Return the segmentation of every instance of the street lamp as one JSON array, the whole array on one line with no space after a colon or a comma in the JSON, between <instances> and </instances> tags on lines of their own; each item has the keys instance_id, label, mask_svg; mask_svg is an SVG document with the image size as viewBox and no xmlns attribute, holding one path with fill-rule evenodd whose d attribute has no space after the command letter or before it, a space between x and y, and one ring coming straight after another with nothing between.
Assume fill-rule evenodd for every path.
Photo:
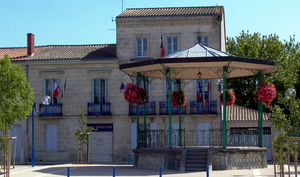
<instances>
[{"instance_id":1,"label":"street lamp","mask_svg":"<svg viewBox=\"0 0 300 177\"><path fill-rule=\"evenodd\" d=\"M290 88L286 90L285 94L286 98L291 99L295 98L296 94L296 93L295 89L291 88Z\"/></svg>"},{"instance_id":2,"label":"street lamp","mask_svg":"<svg viewBox=\"0 0 300 177\"><path fill-rule=\"evenodd\" d=\"M47 110L47 106L46 107L44 112L42 113L38 112L36 109L36 104L34 101L32 111L32 160L31 158L32 162L32 167L36 166L35 165L35 153L34 138L34 114L35 112L40 115L40 114L44 114ZM42 102L44 105L49 105L51 102L51 98L49 96L45 96L42 98Z\"/></svg>"}]
</instances>

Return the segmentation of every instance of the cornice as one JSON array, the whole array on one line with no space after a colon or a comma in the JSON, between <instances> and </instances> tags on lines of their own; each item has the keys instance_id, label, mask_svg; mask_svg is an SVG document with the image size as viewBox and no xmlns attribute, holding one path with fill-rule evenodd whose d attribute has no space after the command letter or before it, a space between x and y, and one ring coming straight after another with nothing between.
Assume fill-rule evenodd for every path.
<instances>
[{"instance_id":1,"label":"cornice","mask_svg":"<svg viewBox=\"0 0 300 177\"><path fill-rule=\"evenodd\" d=\"M117 27L120 28L124 28L122 27L128 28L133 27L131 28L140 27L162 27L181 26L185 26L190 25L194 26L199 25L210 25L220 23L217 17L205 16L206 17L200 16L202 17L172 17L168 17L144 18L134 18L118 19L117 22Z\"/></svg>"}]
</instances>

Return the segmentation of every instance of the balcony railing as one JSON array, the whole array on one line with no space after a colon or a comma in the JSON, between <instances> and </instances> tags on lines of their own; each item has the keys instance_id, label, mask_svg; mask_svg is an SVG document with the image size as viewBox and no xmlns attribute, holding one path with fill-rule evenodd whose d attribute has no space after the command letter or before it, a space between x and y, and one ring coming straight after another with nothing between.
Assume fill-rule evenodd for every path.
<instances>
[{"instance_id":1,"label":"balcony railing","mask_svg":"<svg viewBox=\"0 0 300 177\"><path fill-rule=\"evenodd\" d=\"M202 102L194 101L190 101L190 114L217 114L217 100L207 100L207 102L203 101Z\"/></svg>"},{"instance_id":2,"label":"balcony railing","mask_svg":"<svg viewBox=\"0 0 300 177\"><path fill-rule=\"evenodd\" d=\"M208 146L212 147L217 146L223 146L223 141L222 137L223 133L222 130L217 129L203 130L187 130L181 129L183 130L172 130L172 146L180 146L180 144L184 147L189 146ZM233 147L237 146L241 147L258 146L258 130L238 130L227 130L227 147ZM162 148L167 148L169 143L169 130L140 130L140 147ZM180 132L182 138L180 143Z\"/></svg>"},{"instance_id":3,"label":"balcony railing","mask_svg":"<svg viewBox=\"0 0 300 177\"><path fill-rule=\"evenodd\" d=\"M39 104L39 112L44 114L39 114L41 115L39 116L62 116L62 103L57 103L59 104L51 104L49 105ZM47 106L47 110L46 110L46 106ZM45 109L46 111L45 113L44 113Z\"/></svg>"},{"instance_id":4,"label":"balcony railing","mask_svg":"<svg viewBox=\"0 0 300 177\"><path fill-rule=\"evenodd\" d=\"M169 109L168 101L160 101L159 104L160 108L159 106L159 111L160 115L168 115L169 113L168 107ZM173 107L172 105L171 114L174 115L178 115L179 113L179 107ZM186 106L184 107L182 107L181 114L186 114Z\"/></svg>"},{"instance_id":5,"label":"balcony railing","mask_svg":"<svg viewBox=\"0 0 300 177\"><path fill-rule=\"evenodd\" d=\"M154 101L149 102L146 106L146 115L156 115L156 102ZM137 115L136 110L137 106L129 105L129 115ZM144 114L144 106L142 105L143 106L139 106L139 114L142 115Z\"/></svg>"},{"instance_id":6,"label":"balcony railing","mask_svg":"<svg viewBox=\"0 0 300 177\"><path fill-rule=\"evenodd\" d=\"M88 103L87 108L88 106L87 113L88 115L92 115L96 116L101 115L111 115L111 103L109 102L105 103Z\"/></svg>"}]
</instances>

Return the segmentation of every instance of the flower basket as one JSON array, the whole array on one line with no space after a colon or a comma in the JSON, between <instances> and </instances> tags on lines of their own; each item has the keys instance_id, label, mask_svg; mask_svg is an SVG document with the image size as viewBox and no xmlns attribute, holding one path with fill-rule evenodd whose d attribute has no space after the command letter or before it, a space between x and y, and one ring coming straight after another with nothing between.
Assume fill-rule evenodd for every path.
<instances>
[{"instance_id":1,"label":"flower basket","mask_svg":"<svg viewBox=\"0 0 300 177\"><path fill-rule=\"evenodd\" d=\"M225 100L226 106L232 106L235 102L236 99L235 94L232 90L226 90L225 93ZM222 105L223 105L223 94L221 91L219 94L219 98Z\"/></svg>"},{"instance_id":2,"label":"flower basket","mask_svg":"<svg viewBox=\"0 0 300 177\"><path fill-rule=\"evenodd\" d=\"M186 102L187 104L186 99L187 101L185 94L183 90L179 90L179 89L175 91L172 91L171 98L171 104L176 107L179 107L181 105L182 107L186 106Z\"/></svg>"},{"instance_id":3,"label":"flower basket","mask_svg":"<svg viewBox=\"0 0 300 177\"><path fill-rule=\"evenodd\" d=\"M271 83L267 82L264 82L264 83L260 85L258 89L256 90L254 99L257 104L257 99L261 101L264 105L270 105L272 102L274 98L275 100L276 96L276 90L275 86Z\"/></svg>"},{"instance_id":4,"label":"flower basket","mask_svg":"<svg viewBox=\"0 0 300 177\"><path fill-rule=\"evenodd\" d=\"M142 103L143 105L145 100L147 105L149 101L149 99L147 93L142 87L139 87L133 84L129 83L125 86L124 97L124 98L130 105L134 105L136 106L138 101L139 102L141 106Z\"/></svg>"}]
</instances>

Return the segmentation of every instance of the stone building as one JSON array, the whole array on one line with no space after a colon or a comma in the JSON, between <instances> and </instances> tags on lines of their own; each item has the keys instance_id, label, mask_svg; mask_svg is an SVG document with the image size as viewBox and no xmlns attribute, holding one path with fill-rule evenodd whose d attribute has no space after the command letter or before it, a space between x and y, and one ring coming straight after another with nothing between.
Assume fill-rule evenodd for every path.
<instances>
[{"instance_id":1,"label":"stone building","mask_svg":"<svg viewBox=\"0 0 300 177\"><path fill-rule=\"evenodd\" d=\"M226 40L224 8L220 6L213 7L149 8L128 9L116 17L117 33L116 32L117 44L89 45L76 45L34 46L34 34L28 34L28 47L0 48L0 57L7 53L13 62L22 66L34 90L35 100L38 109L41 113L46 109L41 103L42 96L47 95L51 96L56 83L60 87L60 93L47 108L47 112L41 115L35 114L35 143L36 161L51 162L77 162L77 142L73 134L79 125L77 119L80 111L87 112L88 125L98 129L90 137L90 163L116 161L128 161L128 156L137 145L136 138L136 108L128 104L123 97L123 91L119 85L135 82L135 78L130 78L124 73L119 70L119 64L143 60L161 58L161 44L163 45L165 55L179 51L200 43L225 52L225 44ZM221 129L221 109L218 97L220 88L216 80L200 79L192 81L183 86L189 103L183 108L182 123L182 128L188 130L198 130ZM165 79L154 79L147 86L150 101L147 107L146 125L149 130L166 130L168 125L167 98L167 85ZM30 115L27 120L16 122L15 126L11 128L12 135L18 137L17 150L17 160L24 161L30 161L31 157L32 135L32 120ZM175 130L179 128L178 108L173 108L172 128ZM60 96L66 84L66 90L63 97ZM140 120L140 126L142 130L144 122ZM174 84L171 89L177 89ZM203 141L201 145L208 145Z\"/></svg>"}]
</instances>

